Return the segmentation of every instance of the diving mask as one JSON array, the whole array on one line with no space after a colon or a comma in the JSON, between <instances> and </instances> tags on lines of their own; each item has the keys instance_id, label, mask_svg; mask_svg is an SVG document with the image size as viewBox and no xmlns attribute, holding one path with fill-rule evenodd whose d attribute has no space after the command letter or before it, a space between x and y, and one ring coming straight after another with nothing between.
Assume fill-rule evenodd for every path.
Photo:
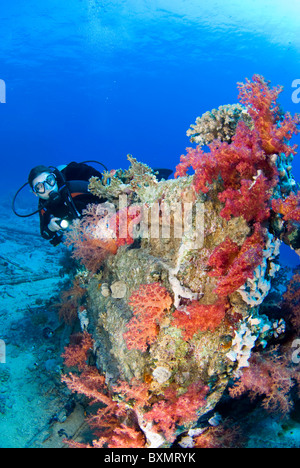
<instances>
[{"instance_id":1,"label":"diving mask","mask_svg":"<svg viewBox=\"0 0 300 468\"><path fill-rule=\"evenodd\" d=\"M54 173L52 173L48 175L44 181L36 183L33 188L33 191L38 194L44 194L46 190L46 183L48 187L52 188L55 186L56 182L56 177Z\"/></svg>"}]
</instances>

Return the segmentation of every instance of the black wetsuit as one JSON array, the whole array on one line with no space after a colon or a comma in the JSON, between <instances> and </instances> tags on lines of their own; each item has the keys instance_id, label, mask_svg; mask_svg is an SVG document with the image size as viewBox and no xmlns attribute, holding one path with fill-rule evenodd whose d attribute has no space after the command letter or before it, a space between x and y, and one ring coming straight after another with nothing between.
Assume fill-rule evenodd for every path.
<instances>
[{"instance_id":1,"label":"black wetsuit","mask_svg":"<svg viewBox=\"0 0 300 468\"><path fill-rule=\"evenodd\" d=\"M55 217L68 220L69 222L81 216L83 210L91 203L100 203L104 201L88 192L89 179L94 176L102 178L102 174L92 167L82 163L72 162L60 171L58 170L52 171L56 174L58 187L58 194L52 194L55 196L47 201L40 199L39 203L40 215L40 229L42 237L50 241L53 245L57 245L61 242L62 237L60 232L53 232L48 228L51 218Z\"/></svg>"}]
</instances>

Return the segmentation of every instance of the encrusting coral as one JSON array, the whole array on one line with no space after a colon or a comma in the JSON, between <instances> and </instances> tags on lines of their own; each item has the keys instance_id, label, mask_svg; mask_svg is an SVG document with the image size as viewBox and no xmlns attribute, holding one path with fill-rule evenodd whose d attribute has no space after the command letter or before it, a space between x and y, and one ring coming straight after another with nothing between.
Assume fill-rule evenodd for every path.
<instances>
[{"instance_id":1,"label":"encrusting coral","mask_svg":"<svg viewBox=\"0 0 300 468\"><path fill-rule=\"evenodd\" d=\"M279 321L260 313L260 308L270 289L272 280L279 269L278 258L279 247L282 240L297 250L297 235L300 231L298 198L290 168L291 160L297 149L288 143L295 132L300 119L281 112L277 103L281 87L273 88L260 75L239 85L240 105L224 106L200 119L189 133L201 145L188 149L177 167L175 179L158 181L150 168L129 156L131 167L125 171L112 171L106 174L103 181L93 178L90 185L91 192L108 200L105 204L88 207L85 217L74 225L66 241L75 248L74 255L85 266L88 277L85 285L84 322L84 333L89 332L93 339L92 351L97 369L83 366L83 377L73 374L63 379L71 389L85 394L100 405L94 425L103 429L100 438L92 443L94 447L170 446L177 436L197 426L198 418L215 408L232 378L240 378L246 369L241 386L236 385L231 392L237 395L242 389L249 390L249 381L255 377L252 355L280 338L285 329L284 317ZM83 352L75 346L65 353L66 365L81 362L90 343L85 334L81 344ZM276 358L268 361L275 376ZM202 144L208 145L208 151L203 151ZM195 175L187 175L191 167ZM73 352L80 354L77 361ZM257 383L256 390L262 392Z\"/></svg>"}]
</instances>

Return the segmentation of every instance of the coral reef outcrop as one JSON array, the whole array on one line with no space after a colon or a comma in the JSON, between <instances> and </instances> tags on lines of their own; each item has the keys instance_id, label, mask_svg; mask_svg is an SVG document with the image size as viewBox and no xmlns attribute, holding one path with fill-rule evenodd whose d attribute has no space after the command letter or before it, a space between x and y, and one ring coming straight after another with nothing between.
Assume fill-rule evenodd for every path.
<instances>
[{"instance_id":1,"label":"coral reef outcrop","mask_svg":"<svg viewBox=\"0 0 300 468\"><path fill-rule=\"evenodd\" d=\"M176 179L158 181L150 168L129 156L130 169L106 173L102 181L94 178L90 182L91 192L108 201L99 208L89 208L86 215L90 221L83 219L73 226L67 242L75 247L75 254L86 267L87 277L79 273L78 280L87 292L80 304L84 330L92 335L96 366L102 374L114 400L134 410L139 426L145 437L145 446L170 446L177 436L197 426L197 419L215 408L231 379L238 377L249 362L253 349L266 346L269 340L279 339L279 327L259 310L270 290L272 281L279 269L278 256L282 240L297 248L299 198L289 165L296 148L289 146L290 137L297 131L298 118L280 113L276 102L280 89L270 87L262 77L254 76L253 80L239 85L241 105L225 106L204 115L188 133L199 146L188 149L177 168ZM117 390L122 385L144 393L142 399ZM103 438L102 446L110 446L110 438ZM204 143L210 147L207 153L201 147ZM194 175L187 175L190 167L194 170ZM283 320L280 331L284 332Z\"/></svg>"}]
</instances>

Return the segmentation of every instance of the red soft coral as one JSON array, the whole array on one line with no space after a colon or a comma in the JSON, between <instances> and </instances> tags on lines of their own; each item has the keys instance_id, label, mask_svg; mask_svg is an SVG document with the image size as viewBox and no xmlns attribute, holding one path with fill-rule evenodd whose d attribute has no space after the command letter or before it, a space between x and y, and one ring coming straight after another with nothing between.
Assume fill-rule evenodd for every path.
<instances>
[{"instance_id":1,"label":"red soft coral","mask_svg":"<svg viewBox=\"0 0 300 468\"><path fill-rule=\"evenodd\" d=\"M90 399L90 405L95 405L93 413L88 418L88 423L94 431L98 439L93 440L92 445L88 444L83 444L70 440L65 441L70 447L79 448L100 448L104 447L115 448L145 447L145 439L144 435L139 428L136 422L136 416L134 412L129 410L125 402L119 401L114 401L113 396L106 383L104 376L100 374L96 367L89 366L86 362L89 350L93 345L93 340L89 334L85 333L80 336L73 337L77 341L65 349L64 356L66 366L77 366L78 370L82 371L80 375L72 373L62 376L62 380L68 387L72 391L83 395ZM132 392L136 395L142 393L136 389L137 385L135 384ZM130 388L130 384L126 385Z\"/></svg>"},{"instance_id":2,"label":"red soft coral","mask_svg":"<svg viewBox=\"0 0 300 468\"><path fill-rule=\"evenodd\" d=\"M230 390L230 397L238 397L247 392L252 399L259 395L263 396L263 406L268 410L272 412L280 412L284 414L288 413L292 406L292 402L290 398L290 391L295 383L293 379L293 371L288 366L287 358L276 354L276 349L261 355L255 352L250 359L250 366L244 369L240 378Z\"/></svg>"},{"instance_id":3,"label":"red soft coral","mask_svg":"<svg viewBox=\"0 0 300 468\"><path fill-rule=\"evenodd\" d=\"M175 177L181 176L185 176L191 166L195 172L193 182L196 192L202 191L203 193L207 193L209 190L209 186L218 176L218 171L217 162L214 157L213 153L205 153L199 145L195 148L187 148L187 154L181 156L180 160L180 164L176 168Z\"/></svg>"},{"instance_id":4,"label":"red soft coral","mask_svg":"<svg viewBox=\"0 0 300 468\"><path fill-rule=\"evenodd\" d=\"M114 410L118 403L113 402L110 397L107 393L107 388L105 382L105 377L99 374L99 372L96 367L91 367L86 365L81 375L80 376L73 373L69 373L68 375L62 375L62 380L68 387L72 391L84 395L91 400L92 403L101 403L105 405L111 409L113 406Z\"/></svg>"},{"instance_id":5,"label":"red soft coral","mask_svg":"<svg viewBox=\"0 0 300 468\"><path fill-rule=\"evenodd\" d=\"M217 302L216 304L208 305L201 304L197 301L193 300L186 308L186 312L177 310L173 313L174 320L172 324L183 330L183 336L186 341L191 339L196 332L209 330L214 331L224 318L226 309L225 303L221 302Z\"/></svg>"},{"instance_id":6,"label":"red soft coral","mask_svg":"<svg viewBox=\"0 0 300 468\"><path fill-rule=\"evenodd\" d=\"M118 247L112 233L108 229L105 217L100 205L88 205L87 209L83 213L83 218L79 220L75 220L71 226L70 230L65 234L65 243L66 245L74 248L73 256L77 259L89 270L93 273L97 272L102 263L107 257L108 255L116 253Z\"/></svg>"},{"instance_id":7,"label":"red soft coral","mask_svg":"<svg viewBox=\"0 0 300 468\"><path fill-rule=\"evenodd\" d=\"M122 396L126 402L130 402L130 404L133 408L138 410L148 403L149 395L149 386L147 383L139 381L137 378L133 378L129 383L125 381L120 381L117 385L113 387L113 391L117 394Z\"/></svg>"},{"instance_id":8,"label":"red soft coral","mask_svg":"<svg viewBox=\"0 0 300 468\"><path fill-rule=\"evenodd\" d=\"M282 214L284 221L293 221L300 222L300 192L296 193L298 194L292 193L285 199L272 199L272 209L277 213Z\"/></svg>"},{"instance_id":9,"label":"red soft coral","mask_svg":"<svg viewBox=\"0 0 300 468\"><path fill-rule=\"evenodd\" d=\"M61 292L60 296L61 302L55 305L58 309L59 314L59 318L64 320L66 323L70 324L74 322L74 320L78 318L78 310L85 294L86 290L80 283L77 278L73 281L73 285L70 289Z\"/></svg>"},{"instance_id":10,"label":"red soft coral","mask_svg":"<svg viewBox=\"0 0 300 468\"><path fill-rule=\"evenodd\" d=\"M225 277L221 278L215 290L216 294L221 297L226 296L231 294L241 287L246 282L248 278L253 278L253 272L257 266L261 263L262 259L262 250L260 246L256 246L250 248L242 253L240 253L236 260L233 263Z\"/></svg>"},{"instance_id":11,"label":"red soft coral","mask_svg":"<svg viewBox=\"0 0 300 468\"><path fill-rule=\"evenodd\" d=\"M205 397L208 391L208 387L198 382L190 385L185 393L179 396L175 384L165 389L163 399L153 404L152 409L143 416L149 421L154 421L157 425L152 428L162 432L169 441L173 441L175 437L176 425L183 425L197 421L198 417L197 411L205 404Z\"/></svg>"},{"instance_id":12,"label":"red soft coral","mask_svg":"<svg viewBox=\"0 0 300 468\"><path fill-rule=\"evenodd\" d=\"M69 440L65 441L70 447L87 448L100 448L104 447L113 448L121 448L144 447L145 443L145 438L143 434L139 429L135 422L135 416L131 413L123 402L114 401L105 382L105 377L99 374L98 370L93 367L86 366L84 370L80 376L70 373L69 376L62 376L62 381L67 384L68 388L72 391L84 395L91 400L90 404L97 405L98 408L96 412L88 418L89 425L93 428L98 439L93 441L92 446L88 444L82 444Z\"/></svg>"},{"instance_id":13,"label":"red soft coral","mask_svg":"<svg viewBox=\"0 0 300 468\"><path fill-rule=\"evenodd\" d=\"M139 349L142 351L146 351L148 345L155 341L159 330L159 322L163 317L166 310L169 310L173 302L171 297L166 288L157 283L153 283L151 284L141 285L138 290L131 295L128 303L133 310L134 315L127 325L128 331L123 335L129 349Z\"/></svg>"},{"instance_id":14,"label":"red soft coral","mask_svg":"<svg viewBox=\"0 0 300 468\"><path fill-rule=\"evenodd\" d=\"M138 206L132 206L130 207L124 207L113 216L111 218L109 222L110 228L114 231L115 235L115 239L117 247L124 245L132 245L135 239L134 228L140 223L142 214L142 209Z\"/></svg>"},{"instance_id":15,"label":"red soft coral","mask_svg":"<svg viewBox=\"0 0 300 468\"><path fill-rule=\"evenodd\" d=\"M83 370L86 367L87 363L88 354L91 349L93 349L93 345L94 343L91 335L86 332L82 334L72 335L71 338L71 342L69 346L65 348L65 350L62 356L64 358L64 362L67 367L78 367L79 370Z\"/></svg>"},{"instance_id":16,"label":"red soft coral","mask_svg":"<svg viewBox=\"0 0 300 468\"><path fill-rule=\"evenodd\" d=\"M270 214L269 202L270 196L270 184L266 177L261 174L252 182L249 180L242 180L240 189L236 190L229 188L223 191L219 196L221 202L226 203L220 214L224 218L229 221L232 215L236 217L242 216L248 222L254 221L257 222L262 222L269 218Z\"/></svg>"},{"instance_id":17,"label":"red soft coral","mask_svg":"<svg viewBox=\"0 0 300 468\"><path fill-rule=\"evenodd\" d=\"M108 448L136 448L134 449L141 448L145 448L145 436L141 431L123 424L119 425L121 426L115 428L111 437L107 440L108 444Z\"/></svg>"},{"instance_id":18,"label":"red soft coral","mask_svg":"<svg viewBox=\"0 0 300 468\"><path fill-rule=\"evenodd\" d=\"M269 217L269 213L271 190L277 182L277 170L272 160L268 160L259 143L258 135L255 130L251 132L244 123L240 122L237 127L236 133L231 144L226 143L214 142L209 146L210 152L205 154L199 146L195 149L188 147L188 154L181 157L181 161L174 176L183 175L188 168L189 161L195 172L192 184L197 192L209 193L210 185L215 181L222 181L222 190L219 196L220 201L226 204L220 215L228 220L232 216L242 216L248 221L261 222Z\"/></svg>"},{"instance_id":19,"label":"red soft coral","mask_svg":"<svg viewBox=\"0 0 300 468\"><path fill-rule=\"evenodd\" d=\"M195 443L194 448L243 448L245 441L246 441L242 431L241 427L237 426L236 421L225 420L224 423L217 426L210 426L204 430L201 434L194 438Z\"/></svg>"},{"instance_id":20,"label":"red soft coral","mask_svg":"<svg viewBox=\"0 0 300 468\"><path fill-rule=\"evenodd\" d=\"M236 189L240 187L241 180L246 179L252 180L255 175L260 171L264 173L268 180L273 180L277 174L277 170L272 161L266 155L261 147L259 136L255 129L251 131L243 122L239 122L236 129L236 133L233 138L231 143L215 141L209 145L209 152L205 153L200 146L193 148L187 148L188 153L181 156L181 161L176 170L175 177L186 175L190 166L195 172L193 183L197 192L201 191L205 193L209 192L209 185L220 177L223 183L225 189L230 187Z\"/></svg>"},{"instance_id":21,"label":"red soft coral","mask_svg":"<svg viewBox=\"0 0 300 468\"><path fill-rule=\"evenodd\" d=\"M295 154L296 146L292 147L286 143L291 139L292 135L298 132L297 127L299 123L299 117L297 114L293 119L289 113L282 115L279 108L277 101L279 95L282 91L283 87L279 86L271 88L262 76L258 75L254 75L251 83L247 78L245 83L238 83L240 102L245 105L254 122L255 127L259 135L262 142L262 147L266 154L281 153L285 153L286 157L291 154Z\"/></svg>"},{"instance_id":22,"label":"red soft coral","mask_svg":"<svg viewBox=\"0 0 300 468\"><path fill-rule=\"evenodd\" d=\"M223 242L216 247L210 257L208 262L208 266L213 268L213 270L209 272L209 276L222 276L226 275L230 267L240 251L238 244L233 241L228 237Z\"/></svg>"},{"instance_id":23,"label":"red soft coral","mask_svg":"<svg viewBox=\"0 0 300 468\"><path fill-rule=\"evenodd\" d=\"M278 181L278 173L274 160L271 156L275 153L285 153L286 157L295 153L295 147L289 146L288 142L293 134L297 133L297 126L299 122L299 116L292 118L289 114L281 115L276 100L282 88L275 88L271 89L261 76L254 75L252 84L248 79L245 84L239 84L240 94L240 100L247 106L247 110L253 120L254 128L250 129L243 121L239 122L234 136L231 143L214 141L209 145L209 152L204 152L200 146L193 148L187 148L187 154L181 156L180 163L176 169L175 177L186 175L190 167L194 170L193 186L197 192L208 193L213 183L218 181L219 199L226 204L220 215L229 220L231 216L243 216L247 222L262 222L269 218L270 212L272 189Z\"/></svg>"},{"instance_id":24,"label":"red soft coral","mask_svg":"<svg viewBox=\"0 0 300 468\"><path fill-rule=\"evenodd\" d=\"M263 255L264 239L259 225L257 223L254 233L249 237L246 240L241 248L235 243L228 238L218 246L216 247L208 261L208 266L213 268L209 275L212 276L221 276L215 291L220 297L226 296L234 292L245 283L248 278L252 278L254 269L262 262Z\"/></svg>"}]
</instances>

